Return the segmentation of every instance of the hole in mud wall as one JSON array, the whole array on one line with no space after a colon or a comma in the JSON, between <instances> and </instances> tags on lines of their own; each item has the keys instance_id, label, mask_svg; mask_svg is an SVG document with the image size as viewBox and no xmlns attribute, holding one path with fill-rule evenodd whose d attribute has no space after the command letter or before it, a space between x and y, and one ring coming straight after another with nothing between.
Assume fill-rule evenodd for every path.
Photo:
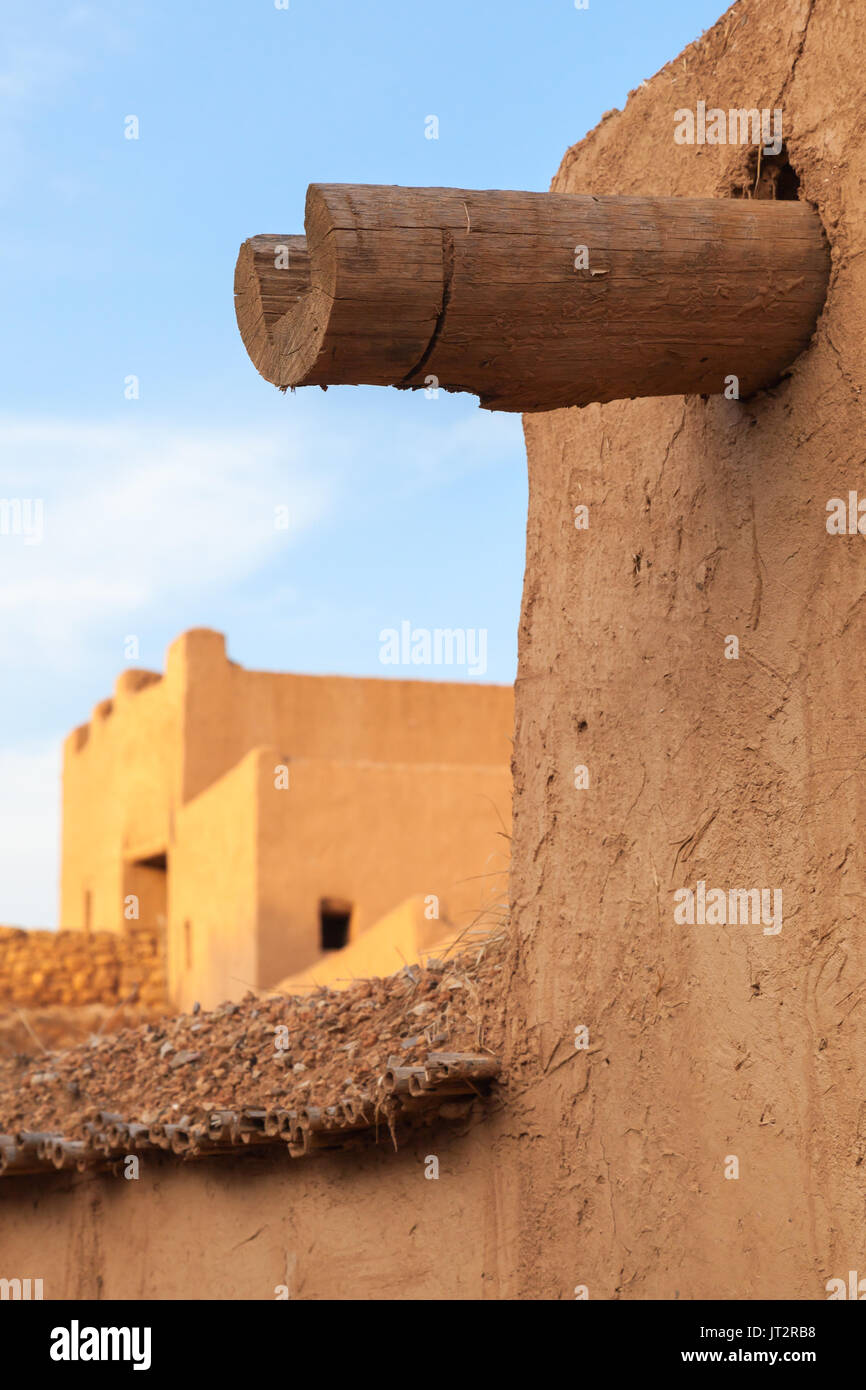
<instances>
[{"instance_id":1,"label":"hole in mud wall","mask_svg":"<svg viewBox=\"0 0 866 1390\"><path fill-rule=\"evenodd\" d=\"M320 947L323 952L342 949L348 942L352 910L352 904L346 900L334 898L322 898L320 902Z\"/></svg>"},{"instance_id":2,"label":"hole in mud wall","mask_svg":"<svg viewBox=\"0 0 866 1390\"><path fill-rule=\"evenodd\" d=\"M748 153L743 172L730 190L731 197L796 201L799 197L800 178L790 163L787 147L783 144L778 155L765 155L761 146L752 147Z\"/></svg>"}]
</instances>

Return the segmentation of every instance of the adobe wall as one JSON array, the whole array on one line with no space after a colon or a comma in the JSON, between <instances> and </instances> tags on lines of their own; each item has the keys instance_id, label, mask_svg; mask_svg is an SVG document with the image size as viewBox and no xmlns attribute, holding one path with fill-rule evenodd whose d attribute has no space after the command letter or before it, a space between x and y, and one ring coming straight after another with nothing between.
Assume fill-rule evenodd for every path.
<instances>
[{"instance_id":1,"label":"adobe wall","mask_svg":"<svg viewBox=\"0 0 866 1390\"><path fill-rule=\"evenodd\" d=\"M260 984L270 985L311 965L319 954L319 904L322 897L340 898L354 904L350 940L356 941L394 907L413 895L438 896L440 912L460 928L467 927L507 891L509 844L503 833L511 821L511 776L507 763L500 766L360 762L290 759L288 790L275 788L274 758L263 753L260 764L258 845L260 924Z\"/></svg>"},{"instance_id":2,"label":"adobe wall","mask_svg":"<svg viewBox=\"0 0 866 1390\"><path fill-rule=\"evenodd\" d=\"M310 967L320 956L319 907L322 897L343 898L354 904L350 939L357 940L385 914L412 895L438 895L441 915L460 927L468 926L493 901L503 898L507 887L508 843L501 832L510 822L510 774L508 768L289 759L277 749L256 749L220 780L179 810L169 886L169 974L171 995L181 1009L196 1001L209 1008L250 988L267 988ZM278 786L277 767L289 767L288 787ZM390 952L382 968L400 969ZM186 960L186 920L189 924L190 964Z\"/></svg>"},{"instance_id":3,"label":"adobe wall","mask_svg":"<svg viewBox=\"0 0 866 1390\"><path fill-rule=\"evenodd\" d=\"M179 638L172 650L185 664L185 698L183 800L191 799L256 746L283 746L286 756L386 762L429 762L506 765L510 757L513 728L513 692L511 687L434 681L299 675L248 670L227 659L223 635L198 629Z\"/></svg>"},{"instance_id":4,"label":"adobe wall","mask_svg":"<svg viewBox=\"0 0 866 1390\"><path fill-rule=\"evenodd\" d=\"M86 927L85 893L90 893L90 930L118 930L123 920L124 895L135 890L127 885L123 861L165 851L172 832L172 814L179 792L182 685L170 662L166 675L128 669L118 677L113 698L98 703L89 722L73 731L64 742L63 777L60 926L80 930Z\"/></svg>"},{"instance_id":5,"label":"adobe wall","mask_svg":"<svg viewBox=\"0 0 866 1390\"><path fill-rule=\"evenodd\" d=\"M221 779L178 810L169 884L169 928L166 945L170 994L178 1010L190 1009L195 1001L211 1008L229 998L238 998L259 984L258 958L258 819L256 811L259 782L259 757L255 751L246 756Z\"/></svg>"},{"instance_id":6,"label":"adobe wall","mask_svg":"<svg viewBox=\"0 0 866 1390\"><path fill-rule=\"evenodd\" d=\"M387 976L400 971L403 967L432 957L443 960L498 930L504 930L507 919L507 871L494 881L498 885L501 907L493 905L485 912L476 930L457 929L441 910L438 918L431 916L431 905L425 897L417 896L407 899L391 910L361 936L340 950L330 951L305 970L280 981L276 987L280 993L303 994L323 986L339 991L355 980Z\"/></svg>"},{"instance_id":7,"label":"adobe wall","mask_svg":"<svg viewBox=\"0 0 866 1390\"><path fill-rule=\"evenodd\" d=\"M290 1299L478 1299L499 1297L507 1287L509 1263L508 1232L501 1225L502 1194L509 1180L491 1161L492 1124L475 1120L462 1138L447 1126L420 1135L397 1153L387 1147L304 1160L248 1157L180 1165L169 1160L142 1160L140 1179L59 1175L40 1179L6 1178L0 1185L0 1277L44 1278L44 1299L275 1299L277 1286L287 1286ZM439 1159L439 1179L425 1179L425 1159L432 1154Z\"/></svg>"},{"instance_id":8,"label":"adobe wall","mask_svg":"<svg viewBox=\"0 0 866 1390\"><path fill-rule=\"evenodd\" d=\"M531 499L518 675L513 889L517 940L511 1048L514 1071L530 1087L522 1107L517 1207L522 1295L561 1298L583 1283L593 1298L821 1298L826 1279L863 1265L863 1157L866 1150L866 938L859 917L864 890L864 650L866 639L863 538L827 534L826 502L863 486L866 283L862 5L833 0L744 0L567 154L552 187L563 192L721 196L747 181L744 149L674 144L674 111L705 100L711 108L783 107L785 137L806 198L819 209L833 248L832 284L816 340L783 383L751 400L680 398L634 401L525 418ZM673 892L698 881L731 889L743 885L783 889L783 928L777 936L752 926L675 925ZM589 506L589 530L574 528L577 504ZM589 1028L589 1049L575 1051L575 1027ZM575 789L574 767L588 767L589 789ZM725 659L727 636L739 638L739 659ZM729 1155L739 1161L739 1179L725 1179Z\"/></svg>"}]
</instances>

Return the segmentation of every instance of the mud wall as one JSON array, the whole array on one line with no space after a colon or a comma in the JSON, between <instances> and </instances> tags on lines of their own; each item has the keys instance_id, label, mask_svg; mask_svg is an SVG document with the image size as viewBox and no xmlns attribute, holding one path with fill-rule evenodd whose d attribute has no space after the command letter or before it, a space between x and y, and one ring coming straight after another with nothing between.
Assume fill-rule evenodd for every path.
<instances>
[{"instance_id":1,"label":"mud wall","mask_svg":"<svg viewBox=\"0 0 866 1390\"><path fill-rule=\"evenodd\" d=\"M210 1008L229 998L238 999L249 989L258 987L257 818L255 810L259 779L259 754L251 752L218 781L181 808L176 819L176 837L169 880L169 929L166 937L170 995L177 1009L190 1009L195 1001Z\"/></svg>"},{"instance_id":2,"label":"mud wall","mask_svg":"<svg viewBox=\"0 0 866 1390\"><path fill-rule=\"evenodd\" d=\"M117 679L113 698L97 704L90 721L72 732L64 743L60 924L62 928L117 931L123 926L124 898L129 891L126 864L167 850L179 787L182 674L170 665L165 676L137 670L124 671Z\"/></svg>"},{"instance_id":3,"label":"mud wall","mask_svg":"<svg viewBox=\"0 0 866 1390\"><path fill-rule=\"evenodd\" d=\"M863 484L866 282L862 6L840 0L744 0L567 154L552 187L580 193L726 196L752 188L757 172L747 147L675 144L677 108L782 108L785 137L802 196L819 209L833 249L832 287L816 338L785 380L753 399L650 399L525 418L530 478L527 569L521 621L515 764L513 1075L526 1083L519 1125L518 1210L520 1288L524 1296L562 1298L582 1284L594 1298L821 1298L826 1280L863 1265L863 1158L866 1151L866 939L859 916L864 892L863 666L866 620L863 536L828 534L826 504ZM783 891L783 929L766 935L762 925L678 924L673 893L699 883ZM578 505L588 507L588 528L575 527Z\"/></svg>"},{"instance_id":4,"label":"mud wall","mask_svg":"<svg viewBox=\"0 0 866 1390\"><path fill-rule=\"evenodd\" d=\"M294 759L289 763L290 787L285 791L274 788L274 759L262 756L258 806L259 966L263 985L310 966L320 956L319 903L322 897L340 898L353 905L349 941L357 941L389 911L411 895L436 896L440 913L460 928L468 928L507 889L508 843L501 832L511 819L511 780L508 768L441 764L386 764ZM391 953L382 962L382 969L394 968Z\"/></svg>"},{"instance_id":5,"label":"mud wall","mask_svg":"<svg viewBox=\"0 0 866 1390\"><path fill-rule=\"evenodd\" d=\"M355 980L386 976L396 973L406 965L431 957L442 960L507 923L507 906L504 901L499 909L492 905L484 913L477 930L467 933L464 927L459 929L441 912L438 919L431 916L431 905L426 896L413 896L389 912L359 938L342 949L321 956L305 971L280 981L277 987L280 993L304 994L323 985L339 991ZM507 882L507 870L499 880L500 897L505 894Z\"/></svg>"},{"instance_id":6,"label":"mud wall","mask_svg":"<svg viewBox=\"0 0 866 1390\"><path fill-rule=\"evenodd\" d=\"M253 750L224 777L185 805L177 816L170 885L168 950L171 997L179 1008L189 1008L195 1000L210 1008L251 988L269 988L313 965L321 956L319 905L322 898L342 898L352 905L349 941L357 941L393 908L415 894L438 897L440 916L465 929L507 890L508 842L501 831L510 823L510 776L507 767L375 763L285 758L279 748ZM400 969L399 955L380 937L378 951L366 957L375 974Z\"/></svg>"},{"instance_id":7,"label":"mud wall","mask_svg":"<svg viewBox=\"0 0 866 1390\"><path fill-rule=\"evenodd\" d=\"M513 693L511 687L434 681L299 675L248 670L227 659L224 636L210 630L195 630L180 637L169 652L185 669L183 801L195 796L258 745L284 746L285 756L398 763L431 762L508 765L513 727Z\"/></svg>"},{"instance_id":8,"label":"mud wall","mask_svg":"<svg viewBox=\"0 0 866 1390\"><path fill-rule=\"evenodd\" d=\"M142 1162L140 1178L56 1176L38 1181L27 1178L0 1182L0 1278L44 1278L44 1298L133 1299L396 1299L497 1297L507 1265L507 1233L500 1228L498 1192L503 1177L495 1175L489 1158L490 1130L475 1119L461 1138L445 1128L421 1135L398 1153L383 1148L295 1162L284 1156L181 1165L158 1159ZM430 1156L438 1159L438 1178L425 1178Z\"/></svg>"}]
</instances>

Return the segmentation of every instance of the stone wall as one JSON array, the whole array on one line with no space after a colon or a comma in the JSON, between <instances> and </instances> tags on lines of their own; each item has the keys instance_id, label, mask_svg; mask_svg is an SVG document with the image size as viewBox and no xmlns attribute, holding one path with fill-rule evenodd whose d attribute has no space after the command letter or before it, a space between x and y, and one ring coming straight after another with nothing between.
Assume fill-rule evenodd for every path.
<instances>
[{"instance_id":1,"label":"stone wall","mask_svg":"<svg viewBox=\"0 0 866 1390\"><path fill-rule=\"evenodd\" d=\"M68 1006L136 1004L145 1013L157 1013L167 1006L162 935L157 929L128 922L120 934L106 931L87 934L74 930L28 930L0 926L0 1013L10 1007L46 1008L50 1006Z\"/></svg>"}]
</instances>

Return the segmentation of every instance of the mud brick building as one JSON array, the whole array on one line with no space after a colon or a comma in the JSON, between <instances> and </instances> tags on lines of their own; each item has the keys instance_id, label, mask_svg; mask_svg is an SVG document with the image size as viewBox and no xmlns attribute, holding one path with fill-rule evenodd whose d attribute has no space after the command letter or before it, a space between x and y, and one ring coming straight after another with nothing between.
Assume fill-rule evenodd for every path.
<instances>
[{"instance_id":1,"label":"mud brick building","mask_svg":"<svg viewBox=\"0 0 866 1390\"><path fill-rule=\"evenodd\" d=\"M307 970L327 952L358 942L380 919L417 895L436 899L434 920L465 928L481 913L508 861L500 831L510 818L512 690L492 685L303 676L246 670L228 658L222 634L200 628L183 634L169 649L165 675L133 669L120 675L113 696L65 741L60 922L65 929L121 931L130 915L165 934L169 996L177 1007L210 1006ZM386 952L367 964L393 969L400 960Z\"/></svg>"}]
</instances>

